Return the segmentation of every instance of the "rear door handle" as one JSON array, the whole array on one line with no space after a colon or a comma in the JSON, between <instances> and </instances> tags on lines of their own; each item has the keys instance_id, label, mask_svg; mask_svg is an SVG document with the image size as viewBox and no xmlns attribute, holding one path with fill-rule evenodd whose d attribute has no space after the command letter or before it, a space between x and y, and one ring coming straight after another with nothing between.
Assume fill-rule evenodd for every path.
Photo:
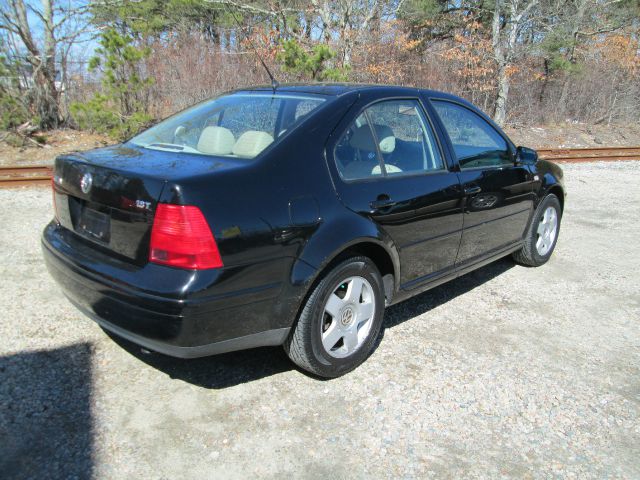
<instances>
[{"instance_id":1,"label":"rear door handle","mask_svg":"<svg viewBox=\"0 0 640 480\"><path fill-rule=\"evenodd\" d=\"M389 198L383 198L385 199L380 199L373 201L370 202L370 204L371 208L376 210L391 207L397 204L398 203L394 201Z\"/></svg>"},{"instance_id":2,"label":"rear door handle","mask_svg":"<svg viewBox=\"0 0 640 480\"><path fill-rule=\"evenodd\" d=\"M481 192L481 187L477 186L470 186L472 187L468 187L464 188L464 194L467 195L473 195L477 194Z\"/></svg>"}]
</instances>

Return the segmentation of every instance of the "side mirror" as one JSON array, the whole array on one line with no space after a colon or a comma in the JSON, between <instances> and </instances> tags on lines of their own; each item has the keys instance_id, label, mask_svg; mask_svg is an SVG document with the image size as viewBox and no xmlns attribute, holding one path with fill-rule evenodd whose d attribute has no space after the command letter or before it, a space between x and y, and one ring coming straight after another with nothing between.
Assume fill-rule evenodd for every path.
<instances>
[{"instance_id":1,"label":"side mirror","mask_svg":"<svg viewBox=\"0 0 640 480\"><path fill-rule=\"evenodd\" d=\"M538 155L536 151L527 147L519 146L516 150L516 164L520 164L529 165L535 164L538 160Z\"/></svg>"}]
</instances>

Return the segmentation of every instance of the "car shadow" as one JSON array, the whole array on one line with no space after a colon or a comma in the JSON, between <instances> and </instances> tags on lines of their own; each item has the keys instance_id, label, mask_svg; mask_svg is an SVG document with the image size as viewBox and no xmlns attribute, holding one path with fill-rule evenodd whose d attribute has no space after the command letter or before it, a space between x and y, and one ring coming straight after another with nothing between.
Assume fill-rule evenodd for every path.
<instances>
[{"instance_id":1,"label":"car shadow","mask_svg":"<svg viewBox=\"0 0 640 480\"><path fill-rule=\"evenodd\" d=\"M463 295L511 269L516 265L511 258L505 257L451 281L434 288L400 303L387 308L383 325L383 330L394 327L421 314L425 313L450 301L459 296Z\"/></svg>"},{"instance_id":2,"label":"car shadow","mask_svg":"<svg viewBox=\"0 0 640 480\"><path fill-rule=\"evenodd\" d=\"M122 348L130 354L145 363L167 374L170 378L177 379L208 389L222 389L270 376L290 370L294 368L281 347L265 347L227 353L206 357L191 359L183 359L171 357L144 349L139 346L108 331L104 330L107 335Z\"/></svg>"},{"instance_id":3,"label":"car shadow","mask_svg":"<svg viewBox=\"0 0 640 480\"><path fill-rule=\"evenodd\" d=\"M296 368L286 355L281 347L267 347L229 353L208 357L187 360L170 357L154 352L150 352L131 342L105 330L105 333L130 354L143 362L165 373L173 379L178 379L208 389L222 389L285 372ZM502 259L445 284L428 291L387 309L380 338L384 336L384 330L391 328L446 303L451 300L472 290L513 267L515 263L510 259ZM312 375L300 370L304 374Z\"/></svg>"},{"instance_id":4,"label":"car shadow","mask_svg":"<svg viewBox=\"0 0 640 480\"><path fill-rule=\"evenodd\" d=\"M91 346L87 343L79 343L67 347L0 356L0 477L13 479L52 478L91 478L93 467L93 444L94 424L91 411L92 379L91 362Z\"/></svg>"}]
</instances>

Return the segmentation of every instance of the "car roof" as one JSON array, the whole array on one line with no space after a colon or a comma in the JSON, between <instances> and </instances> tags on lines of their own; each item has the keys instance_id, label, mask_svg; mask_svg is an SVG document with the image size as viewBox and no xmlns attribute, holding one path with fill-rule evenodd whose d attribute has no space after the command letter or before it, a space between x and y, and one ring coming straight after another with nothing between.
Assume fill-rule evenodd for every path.
<instances>
[{"instance_id":1,"label":"car roof","mask_svg":"<svg viewBox=\"0 0 640 480\"><path fill-rule=\"evenodd\" d=\"M290 84L281 84L276 87L275 92L296 93L301 93L331 96L338 96L353 92L378 92L392 96L395 95L414 95L421 93L431 97L449 98L458 101L467 102L456 96L439 91L402 86L392 85L370 84L346 83L294 83ZM239 91L274 91L273 87L269 85L249 87L237 90Z\"/></svg>"}]
</instances>

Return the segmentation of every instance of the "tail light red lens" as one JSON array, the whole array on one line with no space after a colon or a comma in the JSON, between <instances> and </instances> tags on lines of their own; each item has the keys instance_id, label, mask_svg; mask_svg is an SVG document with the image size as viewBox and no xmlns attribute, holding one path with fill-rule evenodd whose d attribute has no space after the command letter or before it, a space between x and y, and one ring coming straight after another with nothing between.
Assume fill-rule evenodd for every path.
<instances>
[{"instance_id":1,"label":"tail light red lens","mask_svg":"<svg viewBox=\"0 0 640 480\"><path fill-rule=\"evenodd\" d=\"M149 260L155 263L179 268L199 270L217 268L221 268L223 265L216 242L209 226L200 209L195 206L176 205L159 203L156 210L151 236Z\"/></svg>"}]
</instances>

